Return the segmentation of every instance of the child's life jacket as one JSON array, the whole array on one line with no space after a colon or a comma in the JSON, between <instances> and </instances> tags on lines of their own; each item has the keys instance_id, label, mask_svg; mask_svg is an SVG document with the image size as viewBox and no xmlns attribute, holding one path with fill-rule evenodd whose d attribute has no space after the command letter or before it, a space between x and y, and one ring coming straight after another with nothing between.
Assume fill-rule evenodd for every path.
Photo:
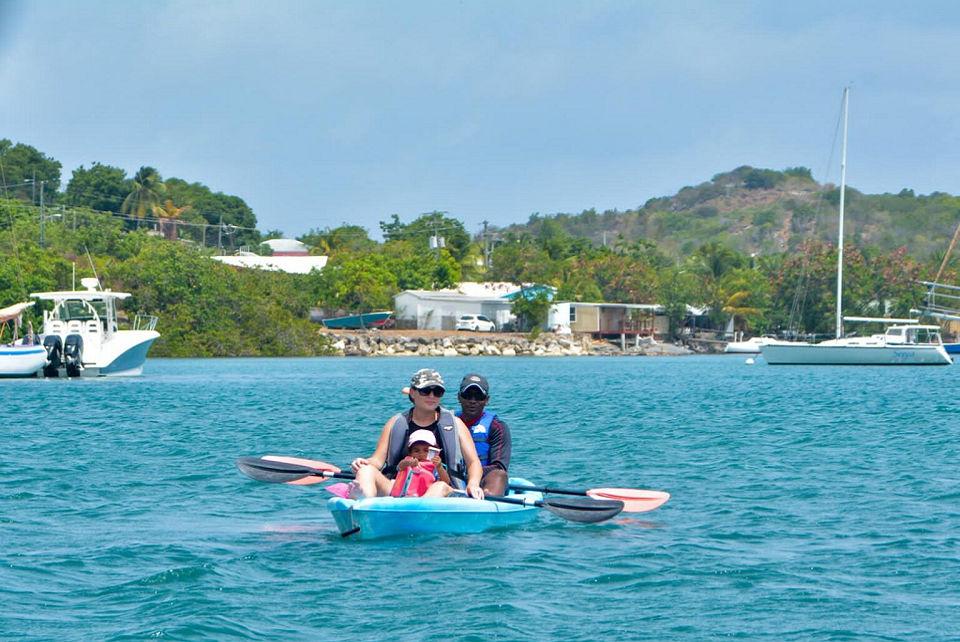
<instances>
[{"instance_id":1,"label":"child's life jacket","mask_svg":"<svg viewBox=\"0 0 960 642\"><path fill-rule=\"evenodd\" d=\"M435 466L432 461L420 461L418 466L406 468L399 473L395 479L390 493L391 497L421 497L436 480Z\"/></svg>"}]
</instances>

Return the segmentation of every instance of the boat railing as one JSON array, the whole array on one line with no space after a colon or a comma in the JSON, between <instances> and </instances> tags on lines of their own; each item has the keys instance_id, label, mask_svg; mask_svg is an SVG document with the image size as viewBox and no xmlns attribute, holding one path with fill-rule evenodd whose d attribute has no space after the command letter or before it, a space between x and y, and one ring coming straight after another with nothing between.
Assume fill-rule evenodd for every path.
<instances>
[{"instance_id":1,"label":"boat railing","mask_svg":"<svg viewBox=\"0 0 960 642\"><path fill-rule=\"evenodd\" d=\"M158 317L153 315L138 314L134 317L132 327L133 331L153 331L158 321Z\"/></svg>"}]
</instances>

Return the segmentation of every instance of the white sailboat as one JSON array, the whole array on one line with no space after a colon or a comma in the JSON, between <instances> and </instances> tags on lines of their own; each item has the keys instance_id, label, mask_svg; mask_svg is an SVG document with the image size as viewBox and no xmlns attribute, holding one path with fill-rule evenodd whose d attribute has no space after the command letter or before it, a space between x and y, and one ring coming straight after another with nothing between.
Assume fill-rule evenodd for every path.
<instances>
[{"instance_id":1,"label":"white sailboat","mask_svg":"<svg viewBox=\"0 0 960 642\"><path fill-rule=\"evenodd\" d=\"M28 377L35 376L46 364L46 351L43 346L35 343L35 337L31 332L22 338L18 335L22 322L22 314L28 308L34 305L34 302L24 302L0 309L0 377ZM3 343L3 335L7 325L11 326L11 336L9 342Z\"/></svg>"},{"instance_id":2,"label":"white sailboat","mask_svg":"<svg viewBox=\"0 0 960 642\"><path fill-rule=\"evenodd\" d=\"M942 343L938 326L920 325L911 320L898 320L879 318L847 318L866 322L899 323L887 329L885 333L864 337L843 337L842 294L845 183L849 87L844 90L844 111L840 193L837 283L836 338L816 344L804 342L779 342L761 346L761 354L769 365L948 365L952 362Z\"/></svg>"}]
</instances>

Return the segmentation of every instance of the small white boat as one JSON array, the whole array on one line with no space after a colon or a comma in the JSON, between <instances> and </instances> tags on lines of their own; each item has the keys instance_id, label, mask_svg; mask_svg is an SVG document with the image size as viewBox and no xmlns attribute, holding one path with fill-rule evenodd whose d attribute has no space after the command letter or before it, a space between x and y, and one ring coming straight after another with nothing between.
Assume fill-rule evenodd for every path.
<instances>
[{"instance_id":1,"label":"small white boat","mask_svg":"<svg viewBox=\"0 0 960 642\"><path fill-rule=\"evenodd\" d=\"M140 376L150 346L160 335L155 330L157 317L150 315L136 315L132 329L118 329L116 301L130 297L128 293L99 290L99 281L94 278L80 280L86 290L33 293L29 296L42 301L54 301L53 311L44 311L44 322L41 337L47 356L46 364L43 369L44 376L57 377L62 370L69 377L85 376Z\"/></svg>"},{"instance_id":2,"label":"small white boat","mask_svg":"<svg viewBox=\"0 0 960 642\"><path fill-rule=\"evenodd\" d=\"M774 337L764 336L759 337L754 337L744 341L728 342L724 350L725 353L746 354L760 354L763 346L778 343L788 343Z\"/></svg>"},{"instance_id":3,"label":"small white boat","mask_svg":"<svg viewBox=\"0 0 960 642\"><path fill-rule=\"evenodd\" d=\"M35 337L31 334L22 338L18 337L22 321L22 313L29 307L34 305L34 302L23 302L0 310L0 328L12 327L9 343L0 343L0 377L4 378L36 376L46 363L46 351L42 345L34 343ZM4 332L0 331L0 342L2 342Z\"/></svg>"}]
</instances>

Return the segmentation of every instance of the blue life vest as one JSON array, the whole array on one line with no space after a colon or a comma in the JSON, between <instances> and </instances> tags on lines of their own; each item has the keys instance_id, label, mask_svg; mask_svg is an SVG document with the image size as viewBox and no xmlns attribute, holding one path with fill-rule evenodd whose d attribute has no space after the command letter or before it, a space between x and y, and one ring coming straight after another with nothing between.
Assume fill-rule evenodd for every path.
<instances>
[{"instance_id":1,"label":"blue life vest","mask_svg":"<svg viewBox=\"0 0 960 642\"><path fill-rule=\"evenodd\" d=\"M489 463L489 454L490 450L489 439L489 434L493 420L497 419L497 415L488 411L484 411L480 418L473 426L469 427L470 432L475 444L476 450L482 466L487 466ZM462 411L457 411L456 416L462 418Z\"/></svg>"}]
</instances>

